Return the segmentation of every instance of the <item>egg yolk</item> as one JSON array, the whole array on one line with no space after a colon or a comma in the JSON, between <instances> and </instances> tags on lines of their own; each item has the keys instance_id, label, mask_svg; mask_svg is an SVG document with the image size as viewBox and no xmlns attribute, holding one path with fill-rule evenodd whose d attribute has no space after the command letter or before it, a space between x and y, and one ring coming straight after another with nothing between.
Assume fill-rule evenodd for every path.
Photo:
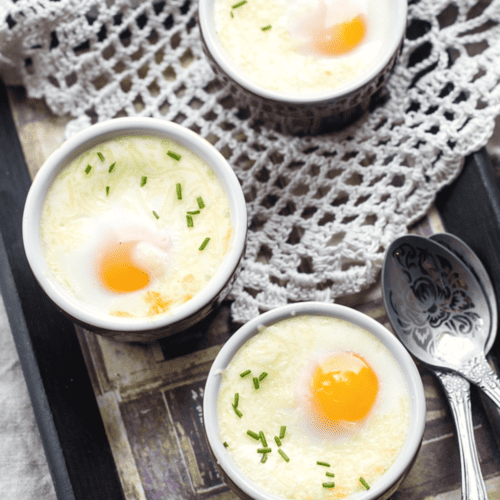
<instances>
[{"instance_id":1,"label":"egg yolk","mask_svg":"<svg viewBox=\"0 0 500 500\"><path fill-rule=\"evenodd\" d=\"M312 395L313 401L319 414L331 421L348 421L352 422L359 421L366 417L375 402L378 391L378 380L373 370L360 355L349 352L339 352L322 361L313 373L312 382Z\"/></svg>"},{"instance_id":2,"label":"egg yolk","mask_svg":"<svg viewBox=\"0 0 500 500\"><path fill-rule=\"evenodd\" d=\"M350 52L359 46L365 36L366 28L366 22L363 15L359 15L350 20L339 23L327 28L325 27L315 30L312 42L312 47L314 51L322 55L331 56L337 56Z\"/></svg>"},{"instance_id":3,"label":"egg yolk","mask_svg":"<svg viewBox=\"0 0 500 500\"><path fill-rule=\"evenodd\" d=\"M126 293L136 291L145 287L149 283L150 279L149 275L134 262L133 255L134 249L138 242L136 241L128 241L107 246L100 255L97 264L97 274L100 281L105 288L115 293Z\"/></svg>"}]
</instances>

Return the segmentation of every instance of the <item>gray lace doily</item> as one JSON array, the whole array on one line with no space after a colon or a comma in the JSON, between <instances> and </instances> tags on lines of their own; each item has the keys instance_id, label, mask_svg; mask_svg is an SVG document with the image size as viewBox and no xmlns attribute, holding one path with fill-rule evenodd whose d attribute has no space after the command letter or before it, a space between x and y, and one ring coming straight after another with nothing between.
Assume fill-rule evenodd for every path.
<instances>
[{"instance_id":1,"label":"gray lace doily","mask_svg":"<svg viewBox=\"0 0 500 500\"><path fill-rule=\"evenodd\" d=\"M54 114L74 116L67 128L68 136L92 123L119 116L153 116L175 121L198 132L223 153L239 177L248 203L250 231L244 267L231 293L233 320L246 321L263 311L288 302L307 300L333 301L340 296L355 293L375 282L387 245L427 212L438 190L458 175L464 156L487 144L500 108L500 0L472 2L467 0L410 0L407 36L402 56L391 78L384 101L348 129L334 134L302 138L281 135L253 122L250 109L240 109L229 93L217 83L201 50L196 18L197 2L193 0L113 0L9 1L0 6L0 71L6 84L23 84L31 98L44 98Z\"/></svg>"}]
</instances>

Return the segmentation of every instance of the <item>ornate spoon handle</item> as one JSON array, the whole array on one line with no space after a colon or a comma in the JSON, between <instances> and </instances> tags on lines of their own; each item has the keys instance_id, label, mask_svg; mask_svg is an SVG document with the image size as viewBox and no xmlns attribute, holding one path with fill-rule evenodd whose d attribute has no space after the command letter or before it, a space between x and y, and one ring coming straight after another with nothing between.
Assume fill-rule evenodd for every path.
<instances>
[{"instance_id":1,"label":"ornate spoon handle","mask_svg":"<svg viewBox=\"0 0 500 500\"><path fill-rule=\"evenodd\" d=\"M469 382L459 375L449 372L443 372L439 370L435 370L436 375L441 382L446 392L457 428L457 433L461 464L462 486L462 500L488 500L488 496L486 490L479 463L473 429L471 410L470 391L470 386Z\"/></svg>"},{"instance_id":2,"label":"ornate spoon handle","mask_svg":"<svg viewBox=\"0 0 500 500\"><path fill-rule=\"evenodd\" d=\"M493 402L500 408L500 380L483 355L479 355L460 368L459 372L467 379L482 389L485 394L490 397Z\"/></svg>"}]
</instances>

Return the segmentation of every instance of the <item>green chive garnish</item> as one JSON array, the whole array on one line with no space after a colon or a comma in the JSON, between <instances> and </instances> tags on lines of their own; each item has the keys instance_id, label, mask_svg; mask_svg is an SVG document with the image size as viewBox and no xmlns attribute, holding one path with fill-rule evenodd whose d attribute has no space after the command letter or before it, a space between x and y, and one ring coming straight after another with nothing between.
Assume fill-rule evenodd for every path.
<instances>
[{"instance_id":1,"label":"green chive garnish","mask_svg":"<svg viewBox=\"0 0 500 500\"><path fill-rule=\"evenodd\" d=\"M240 7L246 4L247 2L247 0L243 0L233 5L232 8L235 9Z\"/></svg>"},{"instance_id":2,"label":"green chive garnish","mask_svg":"<svg viewBox=\"0 0 500 500\"><path fill-rule=\"evenodd\" d=\"M230 13L231 18L234 18L234 14L231 10Z\"/></svg>"},{"instance_id":3,"label":"green chive garnish","mask_svg":"<svg viewBox=\"0 0 500 500\"><path fill-rule=\"evenodd\" d=\"M232 405L235 412L238 417L241 418L243 415L240 410L233 405Z\"/></svg>"},{"instance_id":4,"label":"green chive garnish","mask_svg":"<svg viewBox=\"0 0 500 500\"><path fill-rule=\"evenodd\" d=\"M289 458L283 450L279 449L278 448L278 452L286 462L289 462L290 459Z\"/></svg>"},{"instance_id":5,"label":"green chive garnish","mask_svg":"<svg viewBox=\"0 0 500 500\"><path fill-rule=\"evenodd\" d=\"M325 475L328 477L335 477L335 474L330 472L326 472Z\"/></svg>"},{"instance_id":6,"label":"green chive garnish","mask_svg":"<svg viewBox=\"0 0 500 500\"><path fill-rule=\"evenodd\" d=\"M85 173L88 175L90 172L92 168L92 166L91 165L87 165L86 170L85 168Z\"/></svg>"},{"instance_id":7,"label":"green chive garnish","mask_svg":"<svg viewBox=\"0 0 500 500\"><path fill-rule=\"evenodd\" d=\"M263 453L261 460L261 463L265 463L266 462L268 457L268 453Z\"/></svg>"},{"instance_id":8,"label":"green chive garnish","mask_svg":"<svg viewBox=\"0 0 500 500\"><path fill-rule=\"evenodd\" d=\"M256 440L260 440L260 434L255 433L254 431L248 430L247 433L249 436Z\"/></svg>"},{"instance_id":9,"label":"green chive garnish","mask_svg":"<svg viewBox=\"0 0 500 500\"><path fill-rule=\"evenodd\" d=\"M257 377L253 377L253 381L254 387L255 389L259 389L259 379Z\"/></svg>"},{"instance_id":10,"label":"green chive garnish","mask_svg":"<svg viewBox=\"0 0 500 500\"><path fill-rule=\"evenodd\" d=\"M370 487L366 481L363 477L360 477L359 479L360 483L364 486L367 491L368 489L369 491Z\"/></svg>"},{"instance_id":11,"label":"green chive garnish","mask_svg":"<svg viewBox=\"0 0 500 500\"><path fill-rule=\"evenodd\" d=\"M225 442L223 443L224 447L228 448L227 447L229 446L227 442Z\"/></svg>"},{"instance_id":12,"label":"green chive garnish","mask_svg":"<svg viewBox=\"0 0 500 500\"><path fill-rule=\"evenodd\" d=\"M270 25L266 26L261 28L262 31L267 31L271 29L273 27Z\"/></svg>"},{"instance_id":13,"label":"green chive garnish","mask_svg":"<svg viewBox=\"0 0 500 500\"><path fill-rule=\"evenodd\" d=\"M182 187L180 183L177 183L176 185L176 189L177 199L180 200L182 199Z\"/></svg>"},{"instance_id":14,"label":"green chive garnish","mask_svg":"<svg viewBox=\"0 0 500 500\"><path fill-rule=\"evenodd\" d=\"M237 406L238 408L239 398L239 393L235 393L233 406L236 408Z\"/></svg>"},{"instance_id":15,"label":"green chive garnish","mask_svg":"<svg viewBox=\"0 0 500 500\"><path fill-rule=\"evenodd\" d=\"M174 160L179 161L181 159L181 155L170 150L168 152L167 150L167 155L174 159Z\"/></svg>"},{"instance_id":16,"label":"green chive garnish","mask_svg":"<svg viewBox=\"0 0 500 500\"><path fill-rule=\"evenodd\" d=\"M286 430L286 426L281 426L280 431L280 433L279 438L282 439L285 437Z\"/></svg>"},{"instance_id":17,"label":"green chive garnish","mask_svg":"<svg viewBox=\"0 0 500 500\"><path fill-rule=\"evenodd\" d=\"M141 180L140 186L143 187L147 182L147 176L143 176L142 175Z\"/></svg>"},{"instance_id":18,"label":"green chive garnish","mask_svg":"<svg viewBox=\"0 0 500 500\"><path fill-rule=\"evenodd\" d=\"M159 219L159 216L156 211L154 211L152 212L156 219Z\"/></svg>"},{"instance_id":19,"label":"green chive garnish","mask_svg":"<svg viewBox=\"0 0 500 500\"><path fill-rule=\"evenodd\" d=\"M246 370L240 374L240 377L243 378L245 377L251 373L251 370L249 369L247 370Z\"/></svg>"},{"instance_id":20,"label":"green chive garnish","mask_svg":"<svg viewBox=\"0 0 500 500\"><path fill-rule=\"evenodd\" d=\"M97 152L97 154L100 160L103 161L105 160L104 156L101 152Z\"/></svg>"},{"instance_id":21,"label":"green chive garnish","mask_svg":"<svg viewBox=\"0 0 500 500\"><path fill-rule=\"evenodd\" d=\"M274 436L274 439L278 447L281 447L282 445L280 438L278 436Z\"/></svg>"},{"instance_id":22,"label":"green chive garnish","mask_svg":"<svg viewBox=\"0 0 500 500\"><path fill-rule=\"evenodd\" d=\"M263 432L264 431L260 431L259 434L260 439L262 443L263 447L267 447L268 446L267 441Z\"/></svg>"},{"instance_id":23,"label":"green chive garnish","mask_svg":"<svg viewBox=\"0 0 500 500\"><path fill-rule=\"evenodd\" d=\"M273 450L271 448L267 447L263 448L261 448L257 449L257 452L260 453L269 453Z\"/></svg>"},{"instance_id":24,"label":"green chive garnish","mask_svg":"<svg viewBox=\"0 0 500 500\"><path fill-rule=\"evenodd\" d=\"M197 210L193 211L187 211L187 214L194 215L200 214L200 210Z\"/></svg>"},{"instance_id":25,"label":"green chive garnish","mask_svg":"<svg viewBox=\"0 0 500 500\"><path fill-rule=\"evenodd\" d=\"M187 227L194 227L194 224L193 219L191 215L186 215L187 225Z\"/></svg>"},{"instance_id":26,"label":"green chive garnish","mask_svg":"<svg viewBox=\"0 0 500 500\"><path fill-rule=\"evenodd\" d=\"M330 482L326 483L322 483L322 486L325 488L331 488L335 487L335 483L333 482Z\"/></svg>"},{"instance_id":27,"label":"green chive garnish","mask_svg":"<svg viewBox=\"0 0 500 500\"><path fill-rule=\"evenodd\" d=\"M115 162L111 164L108 170L109 174L110 173L113 171L116 164L116 162Z\"/></svg>"},{"instance_id":28,"label":"green chive garnish","mask_svg":"<svg viewBox=\"0 0 500 500\"><path fill-rule=\"evenodd\" d=\"M110 188L109 186L106 186L106 196L110 195L109 194Z\"/></svg>"},{"instance_id":29,"label":"green chive garnish","mask_svg":"<svg viewBox=\"0 0 500 500\"><path fill-rule=\"evenodd\" d=\"M268 373L266 372L262 372L259 377L259 381L261 381L265 379L267 377Z\"/></svg>"},{"instance_id":30,"label":"green chive garnish","mask_svg":"<svg viewBox=\"0 0 500 500\"><path fill-rule=\"evenodd\" d=\"M200 209L203 209L205 206L204 202L201 196L197 198L197 202Z\"/></svg>"},{"instance_id":31,"label":"green chive garnish","mask_svg":"<svg viewBox=\"0 0 500 500\"><path fill-rule=\"evenodd\" d=\"M328 467L330 467L330 464L325 462L317 461L317 463L316 461L317 465Z\"/></svg>"},{"instance_id":32,"label":"green chive garnish","mask_svg":"<svg viewBox=\"0 0 500 500\"><path fill-rule=\"evenodd\" d=\"M204 250L210 240L210 239L208 236L202 243L199 248L200 251Z\"/></svg>"}]
</instances>

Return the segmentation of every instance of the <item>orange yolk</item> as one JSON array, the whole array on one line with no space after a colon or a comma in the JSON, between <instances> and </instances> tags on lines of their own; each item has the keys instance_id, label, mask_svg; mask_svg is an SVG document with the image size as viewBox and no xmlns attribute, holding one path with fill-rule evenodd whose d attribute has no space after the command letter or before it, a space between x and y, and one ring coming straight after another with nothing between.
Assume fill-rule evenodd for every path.
<instances>
[{"instance_id":1,"label":"orange yolk","mask_svg":"<svg viewBox=\"0 0 500 500\"><path fill-rule=\"evenodd\" d=\"M104 287L113 292L118 293L126 293L135 291L144 288L149 282L150 278L148 274L135 263L132 254L134 249L138 242L136 241L129 241L110 245L104 249L97 263L97 274L100 281Z\"/></svg>"},{"instance_id":2,"label":"orange yolk","mask_svg":"<svg viewBox=\"0 0 500 500\"><path fill-rule=\"evenodd\" d=\"M359 421L366 417L375 402L378 391L378 379L373 371L363 358L356 354L348 352L339 352L322 361L313 373L312 384L312 394L313 402L319 414L331 421L348 421L352 422Z\"/></svg>"},{"instance_id":3,"label":"orange yolk","mask_svg":"<svg viewBox=\"0 0 500 500\"><path fill-rule=\"evenodd\" d=\"M336 24L328 28L324 27L315 31L313 36L312 45L313 50L322 55L331 56L337 56L350 52L359 46L363 40L366 30L366 23L364 15L358 15L350 20Z\"/></svg>"}]
</instances>

